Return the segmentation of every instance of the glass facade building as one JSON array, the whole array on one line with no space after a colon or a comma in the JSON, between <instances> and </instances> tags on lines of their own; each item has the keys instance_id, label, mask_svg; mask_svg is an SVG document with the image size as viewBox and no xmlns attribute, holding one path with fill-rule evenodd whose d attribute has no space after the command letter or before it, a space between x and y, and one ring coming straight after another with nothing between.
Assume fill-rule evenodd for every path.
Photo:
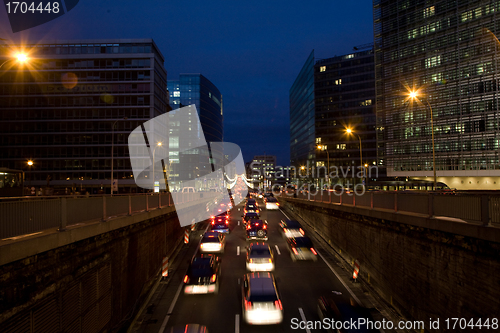
<instances>
[{"instance_id":1,"label":"glass facade building","mask_svg":"<svg viewBox=\"0 0 500 333\"><path fill-rule=\"evenodd\" d=\"M500 185L499 147L500 137L500 117L497 92L500 45L497 37L500 33L500 2L488 0L423 1L409 0L375 0L373 4L376 70L376 97L378 164L386 164L388 176L413 177L419 179L432 179L433 169L431 121L431 113L434 127L435 162L438 180L452 187L462 189L498 189ZM421 102L414 102L406 97L409 90L418 89Z\"/></svg>"},{"instance_id":2,"label":"glass facade building","mask_svg":"<svg viewBox=\"0 0 500 333\"><path fill-rule=\"evenodd\" d=\"M316 167L328 167L327 158L328 156L330 169L334 166L345 169L349 166L357 168L361 166L360 155L360 146L359 139L361 139L361 145L363 164L374 165L376 160L375 115L374 109L375 99L375 82L373 49L316 61L314 68L315 82L315 130L316 134L315 143L323 148L316 152ZM348 128L355 134L346 134Z\"/></svg>"},{"instance_id":3,"label":"glass facade building","mask_svg":"<svg viewBox=\"0 0 500 333\"><path fill-rule=\"evenodd\" d=\"M180 74L179 80L167 80L170 105L173 110L190 105L195 105L197 110L202 130L207 142L223 142L223 102L222 95L216 86L204 76L200 74ZM208 147L200 147L183 154L179 155L179 148L182 148L183 142L189 142L189 137L198 137L201 133L196 133L195 128L189 128L189 133L179 133L176 129L176 124L170 124L170 140L178 140L179 143L169 144L169 156L171 163L171 189L180 190L176 186L178 179L182 180L198 178L205 175L213 170L218 170L224 165L223 152L219 151L220 145L213 146L209 153ZM197 190L206 189L219 186L217 184L199 183Z\"/></svg>"},{"instance_id":4,"label":"glass facade building","mask_svg":"<svg viewBox=\"0 0 500 333\"><path fill-rule=\"evenodd\" d=\"M46 186L50 179L50 185L94 192L110 187L111 171L111 153L113 145L114 179L118 179L119 187L135 188L130 162L127 142L129 133L146 121L168 111L167 77L162 54L152 39L125 39L121 40L75 40L34 43L19 45L0 45L0 63L10 59L15 52L28 52L29 61L23 64L8 60L0 71L0 152L3 168L28 170L27 160L34 160L31 168L32 186Z\"/></svg>"},{"instance_id":5,"label":"glass facade building","mask_svg":"<svg viewBox=\"0 0 500 333\"><path fill-rule=\"evenodd\" d=\"M314 49L310 54L293 84L289 92L290 116L290 151L291 165L297 168L310 163L312 164L315 157L315 119L314 96Z\"/></svg>"}]
</instances>

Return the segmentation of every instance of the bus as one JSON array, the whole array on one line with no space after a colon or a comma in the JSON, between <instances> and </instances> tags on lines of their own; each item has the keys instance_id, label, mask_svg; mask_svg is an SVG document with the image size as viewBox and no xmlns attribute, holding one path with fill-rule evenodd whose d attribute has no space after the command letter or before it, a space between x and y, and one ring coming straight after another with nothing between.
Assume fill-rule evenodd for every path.
<instances>
[{"instance_id":1,"label":"bus","mask_svg":"<svg viewBox=\"0 0 500 333\"><path fill-rule=\"evenodd\" d=\"M23 196L24 180L24 172L20 170L16 170L4 168L0 168L0 197L12 197Z\"/></svg>"}]
</instances>

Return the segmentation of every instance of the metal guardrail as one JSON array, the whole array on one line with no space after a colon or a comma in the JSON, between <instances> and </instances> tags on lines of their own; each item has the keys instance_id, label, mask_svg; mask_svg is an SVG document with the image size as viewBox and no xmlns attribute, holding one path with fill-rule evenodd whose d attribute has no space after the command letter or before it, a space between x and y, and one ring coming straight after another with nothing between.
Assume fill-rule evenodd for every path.
<instances>
[{"instance_id":1,"label":"metal guardrail","mask_svg":"<svg viewBox=\"0 0 500 333\"><path fill-rule=\"evenodd\" d=\"M422 217L432 218L449 219L453 221L480 224L484 226L495 226L500 227L500 195L482 194L449 194L427 193L402 193L397 191L388 192L384 191L376 192L366 192L358 194L354 193L338 192L325 190L315 192L311 191L309 192L305 191L296 195L296 198L311 201L316 201L338 205L374 209L413 214L422 215ZM283 192L282 197L294 197L284 192Z\"/></svg>"},{"instance_id":2,"label":"metal guardrail","mask_svg":"<svg viewBox=\"0 0 500 333\"><path fill-rule=\"evenodd\" d=\"M54 228L64 231L66 227L92 221L105 221L111 217L133 214L139 212L145 212L154 209L172 206L173 202L171 193L161 193L157 194L98 196L79 196L57 197L10 198L0 201L0 239L16 238L17 236L38 233L44 230ZM202 197L203 193L176 193L176 201L180 197L182 201L195 200Z\"/></svg>"}]
</instances>

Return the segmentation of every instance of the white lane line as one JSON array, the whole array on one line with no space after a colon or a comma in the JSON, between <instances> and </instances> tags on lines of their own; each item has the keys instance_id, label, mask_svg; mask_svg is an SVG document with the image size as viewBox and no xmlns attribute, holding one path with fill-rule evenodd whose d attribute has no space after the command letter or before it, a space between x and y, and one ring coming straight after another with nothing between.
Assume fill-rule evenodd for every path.
<instances>
[{"instance_id":1,"label":"white lane line","mask_svg":"<svg viewBox=\"0 0 500 333\"><path fill-rule=\"evenodd\" d=\"M240 226L240 220L238 220L238 226Z\"/></svg>"},{"instance_id":2,"label":"white lane line","mask_svg":"<svg viewBox=\"0 0 500 333\"><path fill-rule=\"evenodd\" d=\"M240 254L240 246L237 246L236 252L239 257Z\"/></svg>"},{"instance_id":3,"label":"white lane line","mask_svg":"<svg viewBox=\"0 0 500 333\"><path fill-rule=\"evenodd\" d=\"M291 220L290 219L284 212L280 207L281 214L282 213L287 219Z\"/></svg>"},{"instance_id":4,"label":"white lane line","mask_svg":"<svg viewBox=\"0 0 500 333\"><path fill-rule=\"evenodd\" d=\"M239 314L236 314L235 317L235 333L239 333L240 331L239 316Z\"/></svg>"},{"instance_id":5,"label":"white lane line","mask_svg":"<svg viewBox=\"0 0 500 333\"><path fill-rule=\"evenodd\" d=\"M302 322L307 322L306 318L302 309L303 308L298 308L301 318L304 321ZM311 332L307 327L306 325L306 329L305 329L307 333L311 333Z\"/></svg>"},{"instance_id":6,"label":"white lane line","mask_svg":"<svg viewBox=\"0 0 500 333\"><path fill-rule=\"evenodd\" d=\"M275 245L276 250L279 256L280 254L281 256L281 253L279 249L278 245Z\"/></svg>"},{"instance_id":7,"label":"white lane line","mask_svg":"<svg viewBox=\"0 0 500 333\"><path fill-rule=\"evenodd\" d=\"M363 305L362 304L359 299L358 299L354 293L343 280L339 275L333 268L325 259L318 250L317 252L318 254L327 265L337 278L347 290L349 293L353 298L359 305ZM284 212L280 209L283 214L288 219L290 219Z\"/></svg>"},{"instance_id":8,"label":"white lane line","mask_svg":"<svg viewBox=\"0 0 500 333\"><path fill-rule=\"evenodd\" d=\"M184 285L185 284L181 283L176 294L170 307L166 315L160 328L159 333L163 333L169 320L171 314L175 306L177 300Z\"/></svg>"},{"instance_id":9,"label":"white lane line","mask_svg":"<svg viewBox=\"0 0 500 333\"><path fill-rule=\"evenodd\" d=\"M361 306L362 304L359 299L358 299L354 293L343 280L339 275L333 268L325 259L318 250L317 252L318 254L331 270L337 278L347 290L349 293L357 303L358 304Z\"/></svg>"}]
</instances>

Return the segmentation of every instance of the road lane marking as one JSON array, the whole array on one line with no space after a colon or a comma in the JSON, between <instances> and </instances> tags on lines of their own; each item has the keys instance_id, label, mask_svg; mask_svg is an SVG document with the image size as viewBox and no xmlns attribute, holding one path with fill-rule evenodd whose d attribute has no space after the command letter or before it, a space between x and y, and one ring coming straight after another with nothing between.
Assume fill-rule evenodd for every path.
<instances>
[{"instance_id":1,"label":"road lane marking","mask_svg":"<svg viewBox=\"0 0 500 333\"><path fill-rule=\"evenodd\" d=\"M362 304L359 299L358 299L354 293L343 280L340 276L326 260L321 254L318 250L317 252L318 254L327 265L334 274L346 289L356 302L361 306L362 306Z\"/></svg>"},{"instance_id":2,"label":"road lane marking","mask_svg":"<svg viewBox=\"0 0 500 333\"><path fill-rule=\"evenodd\" d=\"M183 287L183 283L181 283L176 294L170 307L168 311L160 328L159 333L163 333L169 320L171 314L175 306L177 300Z\"/></svg>"},{"instance_id":3,"label":"road lane marking","mask_svg":"<svg viewBox=\"0 0 500 333\"><path fill-rule=\"evenodd\" d=\"M318 254L327 265L337 278L342 284L353 298L361 307L362 304L359 299L358 299L354 293L343 280L340 276L326 260L321 254L318 250L317 252ZM287 219L290 219L281 209L280 210Z\"/></svg>"},{"instance_id":4,"label":"road lane marking","mask_svg":"<svg viewBox=\"0 0 500 333\"><path fill-rule=\"evenodd\" d=\"M240 220L238 220L238 226L240 226Z\"/></svg>"},{"instance_id":5,"label":"road lane marking","mask_svg":"<svg viewBox=\"0 0 500 333\"><path fill-rule=\"evenodd\" d=\"M303 311L302 308L298 308L301 318L303 321L303 322L307 323L307 321ZM311 333L311 332L307 327L306 325L306 329L305 329L307 333Z\"/></svg>"},{"instance_id":6,"label":"road lane marking","mask_svg":"<svg viewBox=\"0 0 500 333\"><path fill-rule=\"evenodd\" d=\"M239 333L240 331L239 318L239 314L236 314L235 317L235 333Z\"/></svg>"},{"instance_id":7,"label":"road lane marking","mask_svg":"<svg viewBox=\"0 0 500 333\"><path fill-rule=\"evenodd\" d=\"M240 246L237 246L237 250L236 250L238 257L240 254Z\"/></svg>"},{"instance_id":8,"label":"road lane marking","mask_svg":"<svg viewBox=\"0 0 500 333\"><path fill-rule=\"evenodd\" d=\"M276 250L279 256L280 254L281 256L281 253L279 249L278 245L275 245Z\"/></svg>"}]
</instances>

